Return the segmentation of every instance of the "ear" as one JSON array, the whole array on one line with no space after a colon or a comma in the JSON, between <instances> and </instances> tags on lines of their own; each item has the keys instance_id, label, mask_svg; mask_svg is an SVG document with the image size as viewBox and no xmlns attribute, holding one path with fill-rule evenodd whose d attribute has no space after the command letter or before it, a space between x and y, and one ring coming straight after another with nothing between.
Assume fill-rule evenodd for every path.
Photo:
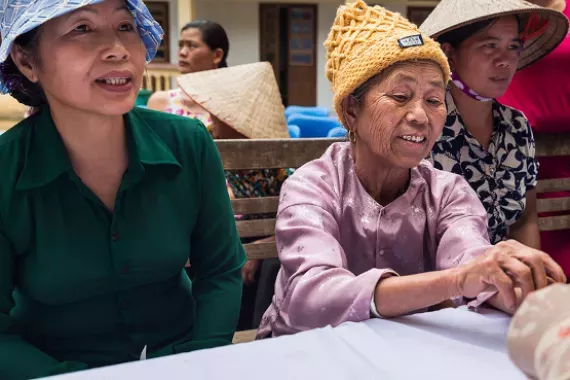
<instances>
[{"instance_id":1,"label":"ear","mask_svg":"<svg viewBox=\"0 0 570 380\"><path fill-rule=\"evenodd\" d=\"M216 66L218 66L222 60L224 55L224 53L222 49L218 48L217 49L213 51L213 61Z\"/></svg>"},{"instance_id":2,"label":"ear","mask_svg":"<svg viewBox=\"0 0 570 380\"><path fill-rule=\"evenodd\" d=\"M450 44L446 42L441 45L441 47L443 51L447 57L449 63L453 71L453 66L455 59L455 50Z\"/></svg>"},{"instance_id":3,"label":"ear","mask_svg":"<svg viewBox=\"0 0 570 380\"><path fill-rule=\"evenodd\" d=\"M13 45L10 55L14 63L18 69L27 79L33 83L37 83L38 79L36 73L37 71L33 63L28 54L26 54L18 45Z\"/></svg>"},{"instance_id":4,"label":"ear","mask_svg":"<svg viewBox=\"0 0 570 380\"><path fill-rule=\"evenodd\" d=\"M361 106L352 96L348 96L342 101L341 106L342 114L345 121L347 125L345 127L350 131L357 132L357 125L356 120L358 111Z\"/></svg>"}]
</instances>

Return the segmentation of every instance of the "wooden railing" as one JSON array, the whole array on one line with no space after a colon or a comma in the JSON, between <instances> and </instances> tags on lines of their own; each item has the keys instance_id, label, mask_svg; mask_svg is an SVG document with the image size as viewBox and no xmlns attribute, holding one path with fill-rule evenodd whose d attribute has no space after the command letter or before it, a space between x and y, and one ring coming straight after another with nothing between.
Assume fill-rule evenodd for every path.
<instances>
[{"instance_id":1,"label":"wooden railing","mask_svg":"<svg viewBox=\"0 0 570 380\"><path fill-rule=\"evenodd\" d=\"M143 78L143 83L142 88L153 91L153 92L170 90L177 87L176 77L180 75L177 65L167 64L150 63L147 66L145 74Z\"/></svg>"}]
</instances>

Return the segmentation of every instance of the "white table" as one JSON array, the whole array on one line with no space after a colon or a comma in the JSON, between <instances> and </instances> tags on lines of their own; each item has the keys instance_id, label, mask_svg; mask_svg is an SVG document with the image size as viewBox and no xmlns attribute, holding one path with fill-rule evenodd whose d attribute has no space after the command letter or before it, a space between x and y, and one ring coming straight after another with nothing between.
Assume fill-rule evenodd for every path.
<instances>
[{"instance_id":1,"label":"white table","mask_svg":"<svg viewBox=\"0 0 570 380\"><path fill-rule=\"evenodd\" d=\"M461 308L409 316L393 320L372 320L361 323L346 323L336 328L323 328L290 336L142 361L49 378L53 380L148 379L186 380L190 379L237 380L275 380L320 379L330 380L395 379L444 379L478 380L482 379L521 380L526 379L510 361L507 354L505 338L510 318L496 311L483 310L480 314Z\"/></svg>"}]
</instances>

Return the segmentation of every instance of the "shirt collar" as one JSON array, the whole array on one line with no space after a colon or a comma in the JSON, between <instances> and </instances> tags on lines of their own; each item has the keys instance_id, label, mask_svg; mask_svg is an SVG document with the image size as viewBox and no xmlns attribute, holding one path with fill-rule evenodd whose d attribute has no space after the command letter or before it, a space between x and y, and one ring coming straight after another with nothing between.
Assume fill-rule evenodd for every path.
<instances>
[{"instance_id":1,"label":"shirt collar","mask_svg":"<svg viewBox=\"0 0 570 380\"><path fill-rule=\"evenodd\" d=\"M29 126L30 131L26 145L25 161L24 166L16 185L16 190L27 190L47 185L64 173L72 173L73 169L66 149L53 121L48 107L43 107L39 113L31 117ZM181 169L181 165L169 148L152 129L135 109L125 116L127 132L127 142L129 161L128 173L132 175L131 181L135 182L141 179L145 172L144 165L171 165Z\"/></svg>"},{"instance_id":2,"label":"shirt collar","mask_svg":"<svg viewBox=\"0 0 570 380\"><path fill-rule=\"evenodd\" d=\"M445 100L447 108L447 119L441 135L438 141L449 141L461 136L465 136L468 138L472 138L471 134L465 128L462 121L461 116L450 91L448 89ZM503 124L509 124L510 117L506 117L505 112L506 107L503 106L495 100L493 100L492 104L493 126L496 132L500 127L504 127Z\"/></svg>"}]
</instances>

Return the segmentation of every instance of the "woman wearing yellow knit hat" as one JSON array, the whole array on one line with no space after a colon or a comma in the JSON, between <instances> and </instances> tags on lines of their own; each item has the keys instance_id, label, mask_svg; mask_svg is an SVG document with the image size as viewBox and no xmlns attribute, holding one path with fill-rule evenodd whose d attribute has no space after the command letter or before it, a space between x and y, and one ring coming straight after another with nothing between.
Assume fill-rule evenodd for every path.
<instances>
[{"instance_id":1,"label":"woman wearing yellow knit hat","mask_svg":"<svg viewBox=\"0 0 570 380\"><path fill-rule=\"evenodd\" d=\"M548 274L555 281L566 281L563 272L546 254L515 243L492 246L488 238L486 213L476 195L464 179L457 175L436 170L424 159L441 132L446 118L445 93L450 72L447 60L439 45L399 15L380 7L369 7L361 0L340 7L326 44L328 51L327 76L332 83L335 109L349 133L349 142L333 144L322 157L300 168L283 184L276 226L276 237L281 267L275 287L275 296L261 323L258 337L277 336L349 321L361 321L374 316L393 317L428 308L451 299L459 303L471 298L475 306L487 301L507 311L515 311L519 300L535 285L524 274L530 270L546 279ZM517 254L528 257L529 267L516 259Z\"/></svg>"}]
</instances>

